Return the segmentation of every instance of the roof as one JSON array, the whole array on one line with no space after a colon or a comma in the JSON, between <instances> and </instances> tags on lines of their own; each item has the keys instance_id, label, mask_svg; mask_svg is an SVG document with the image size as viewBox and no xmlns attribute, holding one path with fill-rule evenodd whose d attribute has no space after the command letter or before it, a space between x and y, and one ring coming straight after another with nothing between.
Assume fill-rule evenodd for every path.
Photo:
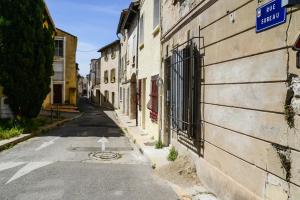
<instances>
[{"instance_id":1,"label":"roof","mask_svg":"<svg viewBox=\"0 0 300 200\"><path fill-rule=\"evenodd\" d=\"M73 37L77 38L77 36L75 36L61 29L57 28L55 29L58 30L64 33Z\"/></svg>"},{"instance_id":2,"label":"roof","mask_svg":"<svg viewBox=\"0 0 300 200\"><path fill-rule=\"evenodd\" d=\"M129 10L128 9L124 9L121 13L118 26L117 29L117 34L120 33L123 26L125 20L128 14Z\"/></svg>"},{"instance_id":3,"label":"roof","mask_svg":"<svg viewBox=\"0 0 300 200\"><path fill-rule=\"evenodd\" d=\"M133 20L138 14L140 3L140 1L133 1L135 2L131 2L128 8L122 11L119 22L117 30L117 34L121 32L122 29L127 29L131 24Z\"/></svg>"},{"instance_id":4,"label":"roof","mask_svg":"<svg viewBox=\"0 0 300 200\"><path fill-rule=\"evenodd\" d=\"M105 46L98 50L98 52L101 52L106 49L120 43L120 40L115 40L115 41Z\"/></svg>"},{"instance_id":5,"label":"roof","mask_svg":"<svg viewBox=\"0 0 300 200\"><path fill-rule=\"evenodd\" d=\"M128 7L129 12L125 20L124 24L124 28L127 29L128 29L134 19L138 14L140 3L141 2L138 1L130 3L129 8Z\"/></svg>"}]
</instances>

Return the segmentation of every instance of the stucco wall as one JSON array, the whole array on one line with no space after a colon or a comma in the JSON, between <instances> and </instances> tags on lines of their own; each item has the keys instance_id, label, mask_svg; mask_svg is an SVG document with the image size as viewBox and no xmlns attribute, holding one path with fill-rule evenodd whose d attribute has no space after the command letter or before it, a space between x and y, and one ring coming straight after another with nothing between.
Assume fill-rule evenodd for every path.
<instances>
[{"instance_id":1,"label":"stucco wall","mask_svg":"<svg viewBox=\"0 0 300 200\"><path fill-rule=\"evenodd\" d=\"M145 124L145 131L151 136L153 136L157 141L159 132L158 127L158 122L153 122L150 117L150 110L146 107L150 100L151 88L151 77L159 74L161 65L160 58L161 58L160 31L160 25L156 27L153 27L154 4L153 0L144 0L141 6L140 15L144 17L144 41L142 45L140 42L139 54L139 58L138 56L139 62L138 79L146 79L146 86L141 88L145 88L145 91L142 91L142 93L145 92L145 101L142 105L142 109L145 113L145 122L143 122L143 111L139 111L139 119L140 125Z\"/></svg>"},{"instance_id":2,"label":"stucco wall","mask_svg":"<svg viewBox=\"0 0 300 200\"><path fill-rule=\"evenodd\" d=\"M179 7L172 7L170 0L165 0L162 4L164 16L163 21L163 50L165 56L167 45L171 48L175 45L186 41L186 34L189 29L192 35L204 37L204 47L201 51L205 51L203 72L202 95L201 99L203 110L204 157L196 159L199 174L204 184L211 188L222 199L229 200L257 199L280 200L296 200L300 198L300 175L299 171L300 147L299 116L295 117L296 129L290 129L285 121L284 106L287 90L286 78L288 73L300 74L295 65L295 52L289 48L294 43L300 32L300 12L288 10L287 23L261 33L255 33L255 15L258 5L257 1L242 0L238 1L205 1L199 6L192 6L191 12L187 17L181 16L182 21L169 20L168 16L178 16ZM276 145L290 147L291 171L291 181L286 181L286 174L276 149ZM234 10L235 20L233 24L230 20L230 12ZM172 143L183 149L174 138ZM210 6L206 6L208 2L212 2ZM189 20L189 16L196 16ZM173 25L174 29L167 29ZM173 17L178 20L181 17Z\"/></svg>"},{"instance_id":3,"label":"stucco wall","mask_svg":"<svg viewBox=\"0 0 300 200\"><path fill-rule=\"evenodd\" d=\"M74 36L62 31L58 29L56 31L56 36L59 37L63 37L65 42L65 60L63 60L65 65L65 75L64 86L65 84L64 93L64 98L65 102L69 102L70 104L75 105L77 104L77 76L76 61L77 39L78 38ZM44 108L50 106L51 104L52 92L50 92L44 101L43 106ZM52 83L50 84L53 84L53 80ZM49 87L52 88L52 86ZM70 91L71 88L71 93Z\"/></svg>"},{"instance_id":4,"label":"stucco wall","mask_svg":"<svg viewBox=\"0 0 300 200\"><path fill-rule=\"evenodd\" d=\"M66 65L65 70L66 68L65 77L65 82L66 80L65 87L65 101L69 101L71 105L76 105L77 103L77 79L76 60L77 38L73 36L60 31L58 31L56 35L64 37L66 38Z\"/></svg>"}]
</instances>

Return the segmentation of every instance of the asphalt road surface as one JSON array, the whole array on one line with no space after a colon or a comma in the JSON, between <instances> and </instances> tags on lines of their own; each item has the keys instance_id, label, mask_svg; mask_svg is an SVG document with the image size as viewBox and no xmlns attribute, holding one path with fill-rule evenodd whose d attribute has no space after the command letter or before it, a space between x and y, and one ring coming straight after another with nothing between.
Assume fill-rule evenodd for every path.
<instances>
[{"instance_id":1,"label":"asphalt road surface","mask_svg":"<svg viewBox=\"0 0 300 200\"><path fill-rule=\"evenodd\" d=\"M11 149L4 151L0 153L0 200L115 200L174 200L178 199L176 195L167 183L153 176L151 166L149 162L129 141L123 134L117 125L99 109L97 109L83 100L81 100L81 109L86 113L79 118L47 133L42 136L36 137L17 145ZM113 152L113 155L101 155L107 158L109 158L119 155L117 160L104 161L99 158L101 150L101 143L96 142L104 136L108 141L105 145L106 151Z\"/></svg>"}]
</instances>

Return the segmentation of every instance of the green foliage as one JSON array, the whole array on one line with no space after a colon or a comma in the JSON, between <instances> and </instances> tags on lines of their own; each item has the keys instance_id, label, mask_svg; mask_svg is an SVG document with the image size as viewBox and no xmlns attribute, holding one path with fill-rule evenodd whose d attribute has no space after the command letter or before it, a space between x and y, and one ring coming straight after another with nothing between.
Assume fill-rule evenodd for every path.
<instances>
[{"instance_id":1,"label":"green foliage","mask_svg":"<svg viewBox=\"0 0 300 200\"><path fill-rule=\"evenodd\" d=\"M4 88L4 94L8 97L10 106L15 116L19 116L23 118L33 118L37 116L40 111L43 102L50 90L49 86L51 81L51 77L53 73L53 68L52 66L54 54L54 48L53 29L51 26L47 28L43 25L45 17L45 6L43 0L6 0L0 2L0 83Z\"/></svg>"},{"instance_id":2,"label":"green foliage","mask_svg":"<svg viewBox=\"0 0 300 200\"><path fill-rule=\"evenodd\" d=\"M291 168L292 164L291 155L291 150L287 147L276 144L272 144L273 147L275 148L278 155L280 159L281 165L282 165L281 168L283 168L285 170L286 174L286 180L289 182L291 178Z\"/></svg>"},{"instance_id":3,"label":"green foliage","mask_svg":"<svg viewBox=\"0 0 300 200\"><path fill-rule=\"evenodd\" d=\"M36 119L32 119L12 120L1 120L0 123L0 140L7 139L18 136L24 133L28 133L36 131L41 127L45 125L50 121L45 118L34 118Z\"/></svg>"},{"instance_id":4,"label":"green foliage","mask_svg":"<svg viewBox=\"0 0 300 200\"><path fill-rule=\"evenodd\" d=\"M176 160L178 156L178 151L174 148L176 147L172 147L169 152L168 159L170 161L175 161Z\"/></svg>"},{"instance_id":5,"label":"green foliage","mask_svg":"<svg viewBox=\"0 0 300 200\"><path fill-rule=\"evenodd\" d=\"M291 128L295 128L295 121L294 116L295 118L295 113L292 106L290 105L285 105L285 120L286 120L289 127Z\"/></svg>"},{"instance_id":6,"label":"green foliage","mask_svg":"<svg viewBox=\"0 0 300 200\"><path fill-rule=\"evenodd\" d=\"M161 140L159 140L155 142L155 148L158 149L162 149L163 148L163 144Z\"/></svg>"},{"instance_id":7,"label":"green foliage","mask_svg":"<svg viewBox=\"0 0 300 200\"><path fill-rule=\"evenodd\" d=\"M18 136L22 134L24 130L23 129L14 127L15 128L7 129L0 129L0 140L8 139L14 137Z\"/></svg>"}]
</instances>

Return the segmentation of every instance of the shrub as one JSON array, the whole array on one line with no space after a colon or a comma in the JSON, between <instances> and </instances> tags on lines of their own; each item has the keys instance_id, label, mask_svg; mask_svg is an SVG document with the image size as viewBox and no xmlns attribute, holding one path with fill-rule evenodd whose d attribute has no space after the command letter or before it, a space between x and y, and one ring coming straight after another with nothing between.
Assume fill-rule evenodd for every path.
<instances>
[{"instance_id":1,"label":"shrub","mask_svg":"<svg viewBox=\"0 0 300 200\"><path fill-rule=\"evenodd\" d=\"M176 160L178 156L178 151L174 148L176 147L172 147L169 152L168 159L170 161L175 161Z\"/></svg>"},{"instance_id":2,"label":"shrub","mask_svg":"<svg viewBox=\"0 0 300 200\"><path fill-rule=\"evenodd\" d=\"M155 142L155 148L158 149L162 149L163 148L163 144L161 140L159 140Z\"/></svg>"},{"instance_id":3,"label":"shrub","mask_svg":"<svg viewBox=\"0 0 300 200\"><path fill-rule=\"evenodd\" d=\"M51 77L53 74L54 43L53 33L55 28L50 25L45 27L44 22L47 16L45 16L45 5L43 0L30 0L6 1L1 0L0 3L0 85L2 85L4 90L4 94L8 97L9 105L15 116L19 116L22 118L35 118L39 113L43 102L50 90Z\"/></svg>"},{"instance_id":4,"label":"shrub","mask_svg":"<svg viewBox=\"0 0 300 200\"><path fill-rule=\"evenodd\" d=\"M14 137L18 136L22 134L24 130L20 128L12 128L10 129L0 129L0 140L8 139Z\"/></svg>"}]
</instances>

